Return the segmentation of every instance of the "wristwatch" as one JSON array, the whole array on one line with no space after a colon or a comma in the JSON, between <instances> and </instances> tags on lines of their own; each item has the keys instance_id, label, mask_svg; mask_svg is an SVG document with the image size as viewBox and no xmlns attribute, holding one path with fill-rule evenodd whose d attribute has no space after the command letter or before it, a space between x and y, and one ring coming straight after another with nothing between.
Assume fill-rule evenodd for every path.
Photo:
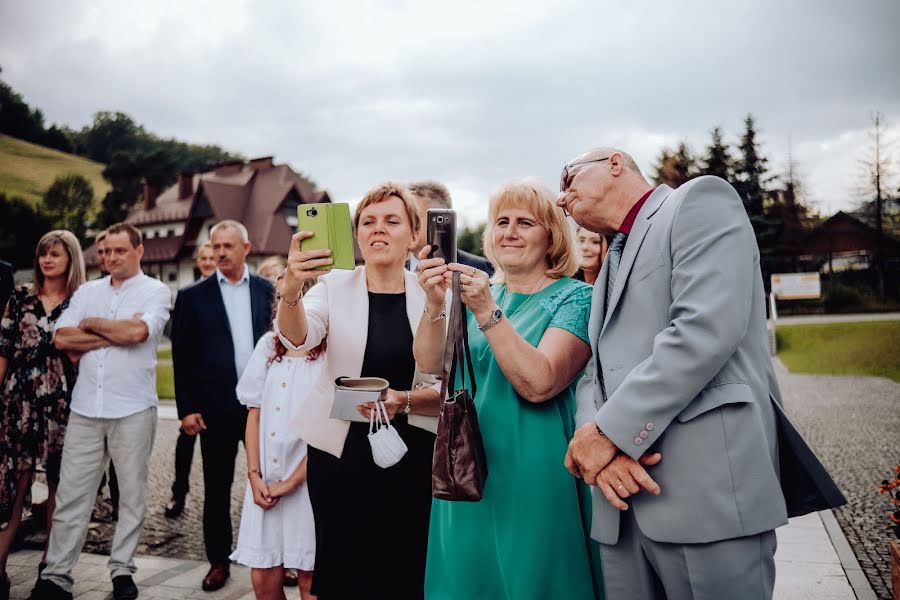
<instances>
[{"instance_id":1,"label":"wristwatch","mask_svg":"<svg viewBox=\"0 0 900 600\"><path fill-rule=\"evenodd\" d=\"M497 307L493 312L491 316L485 323L478 325L478 329L483 332L485 332L489 329L495 325L500 322L503 317L503 312L501 308Z\"/></svg>"}]
</instances>

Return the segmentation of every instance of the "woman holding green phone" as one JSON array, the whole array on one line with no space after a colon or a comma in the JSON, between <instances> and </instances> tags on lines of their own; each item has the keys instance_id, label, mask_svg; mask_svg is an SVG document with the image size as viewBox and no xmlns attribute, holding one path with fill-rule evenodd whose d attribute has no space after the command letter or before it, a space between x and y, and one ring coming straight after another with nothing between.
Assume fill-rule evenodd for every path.
<instances>
[{"instance_id":1,"label":"woman holding green phone","mask_svg":"<svg viewBox=\"0 0 900 600\"><path fill-rule=\"evenodd\" d=\"M431 502L431 468L436 418L440 407L437 377L421 375L412 354L413 334L424 315L425 295L415 276L403 267L415 241L420 222L414 199L405 187L390 182L370 190L359 204L354 219L356 239L366 264L351 271L316 270L333 263L330 249L301 250L301 242L313 234L302 230L293 236L275 328L286 348L304 350L314 347L327 337L328 349L322 375L293 421L298 434L309 444L308 480L316 530L316 555L312 592L321 600L349 598L419 599L424 596L424 575ZM384 469L375 464L368 441L369 423L353 423L329 418L336 377L382 377L391 383L384 403L392 423L409 449L400 462ZM305 283L318 278L319 282L305 297L300 293ZM351 570L363 568L365 573L349 576ZM362 409L368 419L370 406Z\"/></svg>"}]
</instances>

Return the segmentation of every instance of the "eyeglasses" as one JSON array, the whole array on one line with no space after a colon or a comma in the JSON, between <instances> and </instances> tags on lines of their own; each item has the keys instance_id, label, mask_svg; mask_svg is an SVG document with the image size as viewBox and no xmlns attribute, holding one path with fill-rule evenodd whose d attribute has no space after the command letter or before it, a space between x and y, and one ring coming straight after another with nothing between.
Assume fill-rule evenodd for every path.
<instances>
[{"instance_id":1,"label":"eyeglasses","mask_svg":"<svg viewBox=\"0 0 900 600\"><path fill-rule=\"evenodd\" d=\"M562 171L560 182L560 193L566 191L570 184L570 177L574 175L568 170L571 168L577 166L595 162L600 162L608 160L609 156L605 158L586 160L565 165Z\"/></svg>"}]
</instances>

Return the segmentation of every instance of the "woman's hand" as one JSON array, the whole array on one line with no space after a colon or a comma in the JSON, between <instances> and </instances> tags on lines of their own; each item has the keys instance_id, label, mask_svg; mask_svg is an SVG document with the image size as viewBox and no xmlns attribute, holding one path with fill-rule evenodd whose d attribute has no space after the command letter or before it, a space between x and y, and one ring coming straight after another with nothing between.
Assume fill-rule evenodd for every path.
<instances>
[{"instance_id":1,"label":"woman's hand","mask_svg":"<svg viewBox=\"0 0 900 600\"><path fill-rule=\"evenodd\" d=\"M297 298L307 281L314 280L331 270L315 270L316 267L329 265L333 263L330 249L302 251L300 247L302 240L312 237L314 232L306 231L300 231L292 236L282 290L283 297L290 302Z\"/></svg>"},{"instance_id":2,"label":"woman's hand","mask_svg":"<svg viewBox=\"0 0 900 600\"><path fill-rule=\"evenodd\" d=\"M383 402L388 414L389 419L393 419L397 412L401 412L406 407L407 403L406 393L398 391L392 389L388 389L385 398ZM371 415L375 408L375 402L370 402L359 405L358 412L368 420L371 419ZM377 421L377 414L375 417Z\"/></svg>"},{"instance_id":3,"label":"woman's hand","mask_svg":"<svg viewBox=\"0 0 900 600\"><path fill-rule=\"evenodd\" d=\"M299 486L300 482L289 479L287 480L274 482L268 485L269 492L276 503L279 498L289 495L295 491Z\"/></svg>"},{"instance_id":4,"label":"woman's hand","mask_svg":"<svg viewBox=\"0 0 900 600\"><path fill-rule=\"evenodd\" d=\"M270 489L256 472L250 475L250 482L253 493L254 503L264 510L268 510L277 504L278 498L273 496Z\"/></svg>"},{"instance_id":5,"label":"woman's hand","mask_svg":"<svg viewBox=\"0 0 900 600\"><path fill-rule=\"evenodd\" d=\"M434 316L440 313L445 303L446 291L450 286L444 276L448 269L446 262L443 258L428 258L431 246L425 246L419 253L417 257L420 261L417 268L417 274L420 285L426 293L427 304L432 308L441 307Z\"/></svg>"},{"instance_id":6,"label":"woman's hand","mask_svg":"<svg viewBox=\"0 0 900 600\"><path fill-rule=\"evenodd\" d=\"M496 305L495 301L491 293L489 277L486 273L473 267L456 263L450 263L447 267L448 269L444 276L448 286L452 284L452 272L460 272L460 294L462 302L471 310L477 322L481 324L488 320Z\"/></svg>"}]
</instances>

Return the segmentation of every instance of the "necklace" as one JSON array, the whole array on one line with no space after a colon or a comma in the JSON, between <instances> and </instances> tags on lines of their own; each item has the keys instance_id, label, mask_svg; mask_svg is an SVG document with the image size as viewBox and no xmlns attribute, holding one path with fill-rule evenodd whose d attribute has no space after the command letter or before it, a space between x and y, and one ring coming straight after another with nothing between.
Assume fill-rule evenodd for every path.
<instances>
[{"instance_id":1,"label":"necklace","mask_svg":"<svg viewBox=\"0 0 900 600\"><path fill-rule=\"evenodd\" d=\"M514 315L531 301L535 294L541 291L544 282L547 276L544 276L533 290L528 296L526 300L521 304L510 314L505 315L510 321ZM509 293L508 284L504 284L504 296L501 300L501 309L503 309L504 314L507 313L507 309L502 308L502 302L505 301Z\"/></svg>"}]
</instances>

